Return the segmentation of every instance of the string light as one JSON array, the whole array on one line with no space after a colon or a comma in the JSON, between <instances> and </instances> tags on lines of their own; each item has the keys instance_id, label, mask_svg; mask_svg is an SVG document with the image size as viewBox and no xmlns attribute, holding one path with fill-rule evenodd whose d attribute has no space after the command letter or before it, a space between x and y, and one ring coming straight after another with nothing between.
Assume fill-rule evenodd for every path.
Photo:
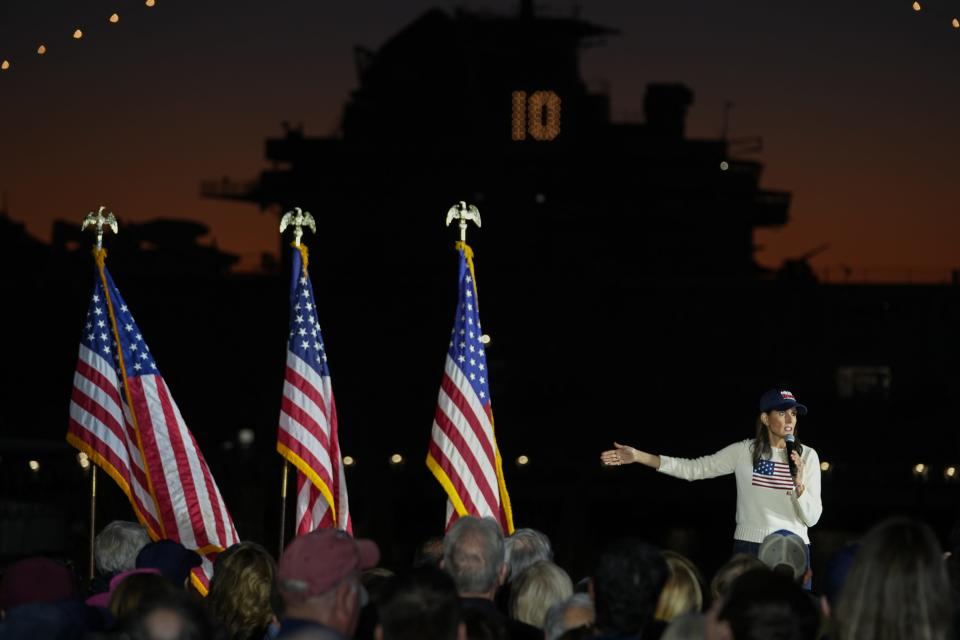
<instances>
[{"instance_id":1,"label":"string light","mask_svg":"<svg viewBox=\"0 0 960 640\"><path fill-rule=\"evenodd\" d=\"M918 1L914 1L912 5L913 10L917 12L921 11L922 8L920 3Z\"/></svg>"},{"instance_id":2,"label":"string light","mask_svg":"<svg viewBox=\"0 0 960 640\"><path fill-rule=\"evenodd\" d=\"M36 460L30 460L28 463L30 470L34 472L38 472L40 468L40 463Z\"/></svg>"},{"instance_id":3,"label":"string light","mask_svg":"<svg viewBox=\"0 0 960 640\"><path fill-rule=\"evenodd\" d=\"M951 23L953 28L956 29L960 29L960 20L956 17L954 17Z\"/></svg>"},{"instance_id":4,"label":"string light","mask_svg":"<svg viewBox=\"0 0 960 640\"><path fill-rule=\"evenodd\" d=\"M44 56L48 53L48 48L44 41L37 45L35 52L37 56ZM83 28L76 27L70 36L75 40L80 40L84 38L85 34ZM12 63L10 59L0 60L0 71L6 71L12 69ZM109 15L108 22L112 24L118 24L120 20L119 13L114 12ZM146 7L152 7L156 6L156 0L145 0Z\"/></svg>"},{"instance_id":5,"label":"string light","mask_svg":"<svg viewBox=\"0 0 960 640\"><path fill-rule=\"evenodd\" d=\"M351 467L355 465L356 463L355 459L351 456L348 455L343 457L343 463L345 467Z\"/></svg>"},{"instance_id":6,"label":"string light","mask_svg":"<svg viewBox=\"0 0 960 640\"><path fill-rule=\"evenodd\" d=\"M395 465L394 466L402 464L404 460L403 455L396 453L390 456L389 460L391 465Z\"/></svg>"},{"instance_id":7,"label":"string light","mask_svg":"<svg viewBox=\"0 0 960 640\"><path fill-rule=\"evenodd\" d=\"M831 468L831 463L827 461L822 461L820 464L820 468L822 472L829 472Z\"/></svg>"},{"instance_id":8,"label":"string light","mask_svg":"<svg viewBox=\"0 0 960 640\"><path fill-rule=\"evenodd\" d=\"M521 467L524 466L528 465L530 461L528 456L524 455L520 455L516 460L516 464Z\"/></svg>"}]
</instances>

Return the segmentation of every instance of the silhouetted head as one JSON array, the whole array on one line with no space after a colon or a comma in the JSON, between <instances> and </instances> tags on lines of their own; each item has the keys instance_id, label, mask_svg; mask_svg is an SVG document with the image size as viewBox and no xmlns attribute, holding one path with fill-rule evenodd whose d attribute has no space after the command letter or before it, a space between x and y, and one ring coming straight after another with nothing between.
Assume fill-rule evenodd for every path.
<instances>
[{"instance_id":1,"label":"silhouetted head","mask_svg":"<svg viewBox=\"0 0 960 640\"><path fill-rule=\"evenodd\" d=\"M667 578L668 572L666 563L660 549L636 539L622 539L608 546L601 554L592 578L592 588L596 611L596 625L602 634L637 634L652 621L656 604Z\"/></svg>"},{"instance_id":2,"label":"silhouetted head","mask_svg":"<svg viewBox=\"0 0 960 640\"><path fill-rule=\"evenodd\" d=\"M852 563L839 599L835 616L843 640L858 640L870 638L939 640L948 638L951 624L952 604L944 559L938 541L929 527L922 523L902 518L895 518L880 523L864 537Z\"/></svg>"}]
</instances>

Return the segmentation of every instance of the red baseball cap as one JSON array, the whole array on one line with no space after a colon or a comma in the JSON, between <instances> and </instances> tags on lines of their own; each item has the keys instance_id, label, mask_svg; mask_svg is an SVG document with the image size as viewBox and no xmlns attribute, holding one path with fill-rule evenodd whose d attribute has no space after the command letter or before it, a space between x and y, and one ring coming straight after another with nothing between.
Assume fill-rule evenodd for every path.
<instances>
[{"instance_id":1,"label":"red baseball cap","mask_svg":"<svg viewBox=\"0 0 960 640\"><path fill-rule=\"evenodd\" d=\"M356 539L340 529L321 529L295 538L287 547L281 557L278 566L278 582L280 590L285 594L305 598L325 593L353 572L376 566L380 558L379 548L372 540Z\"/></svg>"},{"instance_id":2,"label":"red baseball cap","mask_svg":"<svg viewBox=\"0 0 960 640\"><path fill-rule=\"evenodd\" d=\"M74 597L77 593L73 575L67 567L53 560L42 557L31 557L16 562L9 567L0 579L0 610L9 610L21 605L33 603L53 603Z\"/></svg>"}]
</instances>

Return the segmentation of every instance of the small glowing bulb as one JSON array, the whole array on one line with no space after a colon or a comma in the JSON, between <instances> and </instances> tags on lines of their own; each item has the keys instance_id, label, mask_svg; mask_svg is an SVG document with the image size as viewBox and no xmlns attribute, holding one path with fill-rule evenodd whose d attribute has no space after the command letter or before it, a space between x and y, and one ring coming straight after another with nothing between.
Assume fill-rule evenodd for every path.
<instances>
[{"instance_id":1,"label":"small glowing bulb","mask_svg":"<svg viewBox=\"0 0 960 640\"><path fill-rule=\"evenodd\" d=\"M81 29L80 30L79 28L74 31L73 36L74 39L80 39L83 37L83 33Z\"/></svg>"},{"instance_id":2,"label":"small glowing bulb","mask_svg":"<svg viewBox=\"0 0 960 640\"><path fill-rule=\"evenodd\" d=\"M958 29L960 29L960 19L956 18L953 18L951 23L953 28Z\"/></svg>"},{"instance_id":3,"label":"small glowing bulb","mask_svg":"<svg viewBox=\"0 0 960 640\"><path fill-rule=\"evenodd\" d=\"M723 171L727 171L729 168L729 163L726 161L721 161L720 165L720 169Z\"/></svg>"},{"instance_id":4,"label":"small glowing bulb","mask_svg":"<svg viewBox=\"0 0 960 640\"><path fill-rule=\"evenodd\" d=\"M145 5L148 7L154 7L156 3L155 0L145 0Z\"/></svg>"},{"instance_id":5,"label":"small glowing bulb","mask_svg":"<svg viewBox=\"0 0 960 640\"><path fill-rule=\"evenodd\" d=\"M945 472L945 476L949 478L953 478L957 475L957 471L956 467L951 466L946 468Z\"/></svg>"},{"instance_id":6,"label":"small glowing bulb","mask_svg":"<svg viewBox=\"0 0 960 640\"><path fill-rule=\"evenodd\" d=\"M45 54L47 50L45 46L45 45L42 44L38 46L37 53L39 55L43 55Z\"/></svg>"},{"instance_id":7,"label":"small glowing bulb","mask_svg":"<svg viewBox=\"0 0 960 640\"><path fill-rule=\"evenodd\" d=\"M403 456L399 454L394 454L390 456L390 463L394 465L398 465L402 463L403 461Z\"/></svg>"},{"instance_id":8,"label":"small glowing bulb","mask_svg":"<svg viewBox=\"0 0 960 640\"><path fill-rule=\"evenodd\" d=\"M917 463L913 468L914 473L918 475L923 474L926 470L926 465L922 463Z\"/></svg>"},{"instance_id":9,"label":"small glowing bulb","mask_svg":"<svg viewBox=\"0 0 960 640\"><path fill-rule=\"evenodd\" d=\"M922 9L921 5L918 1L914 1L912 5L913 10L918 12Z\"/></svg>"},{"instance_id":10,"label":"small glowing bulb","mask_svg":"<svg viewBox=\"0 0 960 640\"><path fill-rule=\"evenodd\" d=\"M0 64L0 70L6 71L11 67L10 62L7 60L3 60Z\"/></svg>"},{"instance_id":11,"label":"small glowing bulb","mask_svg":"<svg viewBox=\"0 0 960 640\"><path fill-rule=\"evenodd\" d=\"M37 472L40 468L40 463L36 460L30 460L28 463L29 467L33 472Z\"/></svg>"},{"instance_id":12,"label":"small glowing bulb","mask_svg":"<svg viewBox=\"0 0 960 640\"><path fill-rule=\"evenodd\" d=\"M343 458L343 462L344 466L349 467L354 466L356 463L355 459L351 456L344 456Z\"/></svg>"},{"instance_id":13,"label":"small glowing bulb","mask_svg":"<svg viewBox=\"0 0 960 640\"><path fill-rule=\"evenodd\" d=\"M528 456L524 455L520 455L517 459L516 461L519 466L524 466L528 464L529 464L529 460Z\"/></svg>"},{"instance_id":14,"label":"small glowing bulb","mask_svg":"<svg viewBox=\"0 0 960 640\"><path fill-rule=\"evenodd\" d=\"M119 22L119 16L117 13L113 13L109 18L109 22L115 24Z\"/></svg>"},{"instance_id":15,"label":"small glowing bulb","mask_svg":"<svg viewBox=\"0 0 960 640\"><path fill-rule=\"evenodd\" d=\"M488 345L491 341L490 335L484 334L480 336L480 342L485 345Z\"/></svg>"},{"instance_id":16,"label":"small glowing bulb","mask_svg":"<svg viewBox=\"0 0 960 640\"><path fill-rule=\"evenodd\" d=\"M826 472L830 470L831 466L831 464L827 461L822 461L820 464L820 468L822 472Z\"/></svg>"}]
</instances>

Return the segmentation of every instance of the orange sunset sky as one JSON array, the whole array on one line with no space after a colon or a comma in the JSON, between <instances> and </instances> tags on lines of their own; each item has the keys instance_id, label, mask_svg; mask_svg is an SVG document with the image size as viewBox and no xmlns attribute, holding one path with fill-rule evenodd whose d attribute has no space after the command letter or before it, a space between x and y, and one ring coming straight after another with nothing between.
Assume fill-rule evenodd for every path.
<instances>
[{"instance_id":1,"label":"orange sunset sky","mask_svg":"<svg viewBox=\"0 0 960 640\"><path fill-rule=\"evenodd\" d=\"M256 265L260 253L277 249L276 218L247 205L201 199L198 190L202 179L253 178L263 166L263 140L281 134L280 121L304 124L307 135L335 134L342 104L355 84L353 45L376 47L431 6L515 11L518 3L360 0L351 3L183 1L159 0L152 9L132 0L76 2L37 0L4 4L0 11L0 60L10 60L11 68L0 73L0 190L7 192L9 213L35 236L48 240L54 218L80 219L99 204L106 204L123 220L180 217L205 221L219 247L243 255L245 267ZM582 18L621 30L602 47L584 51L582 71L591 87L609 87L615 120L641 119L644 88L648 81L684 82L696 92L686 128L691 137L717 137L725 101L731 101L730 136L763 136L764 150L749 156L766 163L763 187L792 191L791 222L781 230L757 232L758 260L770 268L825 243L831 246L811 263L835 280L846 266L855 278L945 280L960 264L960 161L960 31L949 24L960 3L926 3L918 13L905 1L784 2L683 0L667 3L597 0L581 3ZM569 13L572 4L537 3L553 13ZM69 37L76 26L85 29L81 40ZM41 42L49 49L42 58L34 52ZM106 20L113 11L121 17L116 25Z\"/></svg>"}]
</instances>

